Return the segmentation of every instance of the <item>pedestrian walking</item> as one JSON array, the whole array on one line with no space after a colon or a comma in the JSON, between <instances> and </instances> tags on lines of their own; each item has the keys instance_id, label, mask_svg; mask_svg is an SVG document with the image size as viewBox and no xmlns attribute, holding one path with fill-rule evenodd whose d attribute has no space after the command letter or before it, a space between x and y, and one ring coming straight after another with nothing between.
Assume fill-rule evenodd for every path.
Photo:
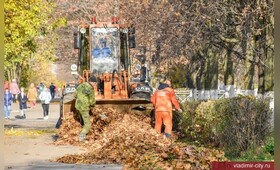
<instances>
[{"instance_id":1,"label":"pedestrian walking","mask_svg":"<svg viewBox=\"0 0 280 170\"><path fill-rule=\"evenodd\" d=\"M93 75L91 78L90 76L89 82L84 82L78 86L75 95L76 100L75 103L75 107L82 119L83 123L83 127L81 132L80 133L79 137L79 141L83 141L91 128L90 115L89 116L90 108L94 106L96 101L95 102L95 97L94 88L96 81L96 79Z\"/></svg>"},{"instance_id":2,"label":"pedestrian walking","mask_svg":"<svg viewBox=\"0 0 280 170\"><path fill-rule=\"evenodd\" d=\"M9 90L10 89L9 85L10 87L9 83L10 82L6 80L4 83L4 92L7 88Z\"/></svg>"},{"instance_id":3,"label":"pedestrian walking","mask_svg":"<svg viewBox=\"0 0 280 170\"><path fill-rule=\"evenodd\" d=\"M4 98L4 117L10 119L11 107L13 99L13 97L8 88L5 89Z\"/></svg>"},{"instance_id":4,"label":"pedestrian walking","mask_svg":"<svg viewBox=\"0 0 280 170\"><path fill-rule=\"evenodd\" d=\"M25 113L27 108L27 102L28 100L27 95L24 91L24 89L25 88L21 87L20 92L18 95L18 98L19 106L21 114L21 118L25 119L26 117Z\"/></svg>"},{"instance_id":5,"label":"pedestrian walking","mask_svg":"<svg viewBox=\"0 0 280 170\"><path fill-rule=\"evenodd\" d=\"M175 95L174 89L171 88L171 84L169 80L165 80L164 82L160 84L157 91L153 94L151 98L151 102L154 104L155 112L155 128L158 133L161 133L161 128L163 123L165 126L164 135L168 138L170 138L172 130L172 103L179 112L183 112L182 111L178 102Z\"/></svg>"},{"instance_id":6,"label":"pedestrian walking","mask_svg":"<svg viewBox=\"0 0 280 170\"><path fill-rule=\"evenodd\" d=\"M40 83L37 87L38 93L39 96L40 94L43 90L45 86L41 81Z\"/></svg>"},{"instance_id":7,"label":"pedestrian walking","mask_svg":"<svg viewBox=\"0 0 280 170\"><path fill-rule=\"evenodd\" d=\"M13 79L10 85L10 90L13 96L13 103L16 103L18 97L17 96L20 92L19 86L18 85L16 81L16 79Z\"/></svg>"},{"instance_id":8,"label":"pedestrian walking","mask_svg":"<svg viewBox=\"0 0 280 170\"><path fill-rule=\"evenodd\" d=\"M34 108L36 107L37 93L37 89L34 84L35 83L31 83L29 88L28 91L27 95L30 107L30 108Z\"/></svg>"},{"instance_id":9,"label":"pedestrian walking","mask_svg":"<svg viewBox=\"0 0 280 170\"><path fill-rule=\"evenodd\" d=\"M48 119L49 111L49 104L52 98L50 93L47 87L44 87L42 92L40 93L39 98L41 100L43 111L44 120L47 120Z\"/></svg>"},{"instance_id":10,"label":"pedestrian walking","mask_svg":"<svg viewBox=\"0 0 280 170\"><path fill-rule=\"evenodd\" d=\"M63 97L62 96L62 91L60 87L58 87L58 89L56 93L56 97L59 98Z\"/></svg>"},{"instance_id":11,"label":"pedestrian walking","mask_svg":"<svg viewBox=\"0 0 280 170\"><path fill-rule=\"evenodd\" d=\"M53 100L55 96L55 91L56 87L52 82L50 86L51 87L49 87L52 98Z\"/></svg>"}]
</instances>

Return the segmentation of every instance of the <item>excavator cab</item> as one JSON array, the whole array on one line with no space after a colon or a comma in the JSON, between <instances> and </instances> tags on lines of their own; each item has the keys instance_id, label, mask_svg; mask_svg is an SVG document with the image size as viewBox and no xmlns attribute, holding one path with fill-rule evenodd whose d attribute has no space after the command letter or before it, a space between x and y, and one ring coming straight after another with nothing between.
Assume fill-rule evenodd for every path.
<instances>
[{"instance_id":1,"label":"excavator cab","mask_svg":"<svg viewBox=\"0 0 280 170\"><path fill-rule=\"evenodd\" d=\"M119 69L123 67L119 61L119 51L120 53L119 44L119 37L118 28L114 27L108 28L101 27L101 28L93 26L91 27L90 28L90 39L91 53L90 58L91 56L90 70L95 74L109 73L113 73L116 69L117 72L121 71Z\"/></svg>"}]
</instances>

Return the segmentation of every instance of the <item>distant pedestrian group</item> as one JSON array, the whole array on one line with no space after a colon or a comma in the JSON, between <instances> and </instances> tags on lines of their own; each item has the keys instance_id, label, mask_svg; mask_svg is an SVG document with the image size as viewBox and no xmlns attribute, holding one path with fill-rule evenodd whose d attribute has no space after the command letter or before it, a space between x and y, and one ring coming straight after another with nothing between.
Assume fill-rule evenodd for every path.
<instances>
[{"instance_id":1,"label":"distant pedestrian group","mask_svg":"<svg viewBox=\"0 0 280 170\"><path fill-rule=\"evenodd\" d=\"M24 87L19 87L18 83L17 83L16 79L13 79L10 84L8 80L4 81L4 117L9 120L11 116L12 106L13 103L18 103L19 108L20 112L20 115L14 117L24 119L26 118L26 114L27 108L31 108L31 109L35 108L37 104L37 100L39 99L41 103L43 111L43 119L48 119L49 111L49 105L51 100L55 98L56 94L57 88L52 82L49 88L42 83L40 83L37 87L32 83L31 82L27 90L25 91Z\"/></svg>"}]
</instances>

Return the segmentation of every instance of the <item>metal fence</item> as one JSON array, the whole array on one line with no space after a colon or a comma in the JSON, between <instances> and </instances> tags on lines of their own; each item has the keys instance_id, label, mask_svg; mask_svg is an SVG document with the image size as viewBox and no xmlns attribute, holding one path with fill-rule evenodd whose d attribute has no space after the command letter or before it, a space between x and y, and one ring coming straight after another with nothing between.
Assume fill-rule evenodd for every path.
<instances>
[{"instance_id":1,"label":"metal fence","mask_svg":"<svg viewBox=\"0 0 280 170\"><path fill-rule=\"evenodd\" d=\"M177 98L180 102L184 102L192 100L213 100L223 98L230 98L235 97L239 95L248 96L263 97L268 98L268 97L273 100L274 98L274 93L272 92L268 92L264 95L259 95L257 89L253 90L248 90L236 89L232 86L230 87L225 88L227 89L217 89L207 90L187 89L175 89L175 93Z\"/></svg>"}]
</instances>

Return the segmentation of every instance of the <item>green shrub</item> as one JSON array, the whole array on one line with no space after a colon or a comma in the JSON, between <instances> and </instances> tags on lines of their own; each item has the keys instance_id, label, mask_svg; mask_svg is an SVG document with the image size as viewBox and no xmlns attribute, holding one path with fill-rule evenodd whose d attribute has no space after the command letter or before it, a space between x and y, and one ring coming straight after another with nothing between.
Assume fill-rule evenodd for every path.
<instances>
[{"instance_id":1,"label":"green shrub","mask_svg":"<svg viewBox=\"0 0 280 170\"><path fill-rule=\"evenodd\" d=\"M274 137L270 135L266 138L266 139L265 143L261 145L254 145L250 146L250 148L243 152L242 151L239 157L237 157L230 154L232 153L227 153L226 155L230 160L235 161L269 161L274 160Z\"/></svg>"},{"instance_id":2,"label":"green shrub","mask_svg":"<svg viewBox=\"0 0 280 170\"><path fill-rule=\"evenodd\" d=\"M269 154L274 155L274 137L273 136L269 136L266 141L265 146L266 147L264 147L266 152L271 153Z\"/></svg>"},{"instance_id":3,"label":"green shrub","mask_svg":"<svg viewBox=\"0 0 280 170\"><path fill-rule=\"evenodd\" d=\"M192 128L191 126L194 118L195 116L195 111L197 107L198 107L201 102L202 101L190 101L192 102L181 103L180 107L181 107L182 111L183 110L185 111L183 113L173 112L173 130L181 132L184 135L188 135ZM189 135L188 138L190 137Z\"/></svg>"},{"instance_id":4,"label":"green shrub","mask_svg":"<svg viewBox=\"0 0 280 170\"><path fill-rule=\"evenodd\" d=\"M202 144L222 147L226 153L231 153L232 156L240 156L244 152L248 150L253 146L257 146L263 143L267 135L271 129L271 125L270 121L272 113L271 109L269 107L269 101L265 99L257 99L253 97L245 97L241 96L236 98L226 99L221 99L213 101L207 101L201 102L193 101L183 104L184 112L179 117L179 121L178 122L179 126L178 130L186 136L189 141L198 141ZM272 146L267 145L268 151Z\"/></svg>"},{"instance_id":5,"label":"green shrub","mask_svg":"<svg viewBox=\"0 0 280 170\"><path fill-rule=\"evenodd\" d=\"M252 146L256 145L260 145L268 134L271 129L270 119L271 119L272 112L269 106L269 101L262 99L258 99L251 97L238 97L231 99L227 99L221 100L216 103L216 109L217 113L224 114L224 120L221 125L222 128L220 130L224 133L222 133L217 137L221 141L220 143L225 149L226 152L229 152L234 155L239 156L241 152L248 150Z\"/></svg>"}]
</instances>

